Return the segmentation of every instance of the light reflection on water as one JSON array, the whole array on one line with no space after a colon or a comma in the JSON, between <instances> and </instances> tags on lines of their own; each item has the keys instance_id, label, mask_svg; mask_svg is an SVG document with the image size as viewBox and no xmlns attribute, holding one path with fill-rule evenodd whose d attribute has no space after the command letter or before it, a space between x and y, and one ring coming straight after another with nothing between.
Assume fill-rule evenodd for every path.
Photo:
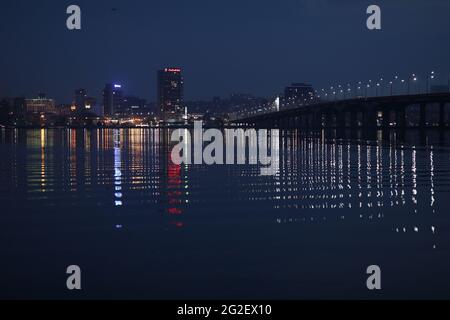
<instances>
[{"instance_id":1,"label":"light reflection on water","mask_svg":"<svg viewBox=\"0 0 450 320\"><path fill-rule=\"evenodd\" d=\"M41 273L47 275L75 257L96 274L103 263L109 263L122 255L119 269L127 272L119 283L121 291L112 293L97 282L85 297L123 297L178 298L182 297L273 298L372 297L363 287L365 266L378 263L388 269L386 297L450 297L450 281L443 277L449 265L450 150L446 145L448 133L423 136L418 132L396 133L377 132L368 136L360 132L355 133L280 131L280 170L275 176L261 176L259 165L176 165L171 162L167 131L154 129L56 129L20 130L1 130L0 200L4 209L0 219L5 229L0 253L9 259L2 273L9 275L9 291L0 294L5 297L58 297L63 294L53 278L46 285L48 289L41 291L21 280L20 271L32 259L46 252L48 257ZM419 278L417 288L404 279ZM173 270L175 265L184 266L183 270ZM267 284L263 289L260 282L262 277ZM141 278L142 272L153 275ZM209 284L213 278L217 286Z\"/></svg>"}]
</instances>

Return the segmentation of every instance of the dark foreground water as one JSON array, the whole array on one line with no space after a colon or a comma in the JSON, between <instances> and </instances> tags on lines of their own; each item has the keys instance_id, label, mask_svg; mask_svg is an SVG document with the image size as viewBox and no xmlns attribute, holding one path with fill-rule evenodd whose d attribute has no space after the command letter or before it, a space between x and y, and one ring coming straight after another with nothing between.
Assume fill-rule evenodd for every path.
<instances>
[{"instance_id":1,"label":"dark foreground water","mask_svg":"<svg viewBox=\"0 0 450 320\"><path fill-rule=\"evenodd\" d=\"M395 133L351 133L279 131L280 169L275 176L261 176L258 165L212 166L201 165L179 166L169 163L167 138L162 131L149 129L65 130L2 130L0 136L0 298L149 298L153 299L218 298L276 299L325 298L450 298L450 150L447 146L449 133L431 133L427 136L417 132ZM82 271L82 291L74 292L66 289L66 267L79 264ZM366 268L373 264L381 266L382 291L369 291L366 286Z\"/></svg>"}]
</instances>

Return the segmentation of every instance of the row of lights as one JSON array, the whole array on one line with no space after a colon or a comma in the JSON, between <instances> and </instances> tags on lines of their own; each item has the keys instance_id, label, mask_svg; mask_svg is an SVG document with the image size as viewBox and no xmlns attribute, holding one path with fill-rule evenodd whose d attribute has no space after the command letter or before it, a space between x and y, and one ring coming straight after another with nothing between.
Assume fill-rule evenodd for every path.
<instances>
[{"instance_id":1,"label":"row of lights","mask_svg":"<svg viewBox=\"0 0 450 320\"><path fill-rule=\"evenodd\" d=\"M366 98L370 96L370 90L374 88L375 90L375 96L379 97L380 89L387 88L382 84L386 82L385 78L380 78L378 81L368 80L367 84L362 81L357 82L353 87L349 82L346 87L340 84L336 86L331 86L327 89L323 88L318 90L314 90L315 94L304 99L302 94L303 101L300 106L318 103L322 100L338 100L338 97L345 99L350 98L353 92L353 98L360 98L364 97ZM390 96L394 96L394 84L407 85L406 89L407 95L411 94L411 83L419 84L419 77L413 72L406 80L396 75L392 79L387 82ZM268 105L260 107L260 110L243 111L239 112L243 116L251 114L251 115L261 113L274 111L271 102ZM429 93L430 81L436 79L436 75L435 71L431 71L426 78L426 93ZM449 92L450 90L450 73L449 73L448 80ZM364 91L364 95L358 95L363 89ZM293 105L298 106L296 99ZM289 101L287 105L292 104ZM420 93L420 86L418 90Z\"/></svg>"},{"instance_id":2,"label":"row of lights","mask_svg":"<svg viewBox=\"0 0 450 320\"><path fill-rule=\"evenodd\" d=\"M344 100L347 96L347 93L355 92L355 98L360 90L365 90L364 96L367 97L369 96L369 91L371 88L375 88L375 96L378 96L379 89L384 87L381 85L385 82L385 78L381 78L377 81L370 80L366 83L359 81L352 91L352 84L347 84L347 87L340 85L332 86L328 89L315 90L316 96L319 98L325 98L332 97L335 101L340 93L344 95ZM402 79L397 75L391 80L388 83L390 90L390 95L394 95L393 88L396 82L403 84L407 83L407 93L410 94L411 92L411 82L416 83L419 81L418 76L414 73L408 77L408 80ZM430 80L434 80L436 78L436 74L433 70L426 78L426 93L429 93L429 88ZM449 85L450 83L450 73L449 75Z\"/></svg>"}]
</instances>

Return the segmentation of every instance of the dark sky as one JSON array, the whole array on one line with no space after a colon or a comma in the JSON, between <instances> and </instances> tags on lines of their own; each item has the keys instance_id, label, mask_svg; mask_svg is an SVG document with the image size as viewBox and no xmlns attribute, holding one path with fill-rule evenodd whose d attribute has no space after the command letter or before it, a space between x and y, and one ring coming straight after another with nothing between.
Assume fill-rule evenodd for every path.
<instances>
[{"instance_id":1,"label":"dark sky","mask_svg":"<svg viewBox=\"0 0 450 320\"><path fill-rule=\"evenodd\" d=\"M250 0L76 0L72 1L56 0L1 0L0 5L0 97L20 95L33 96L42 91L62 102L70 102L75 88L86 88L91 96L98 97L105 82L121 82L127 93L138 95L151 100L155 99L156 69L166 66L181 66L184 70L186 99L210 98L215 95L226 96L233 92L249 92L257 95L270 96L282 91L283 87L291 82L307 81L318 87L358 80L364 80L413 72L424 73L434 70L444 74L450 71L450 0L440 0ZM382 31L369 31L366 27L366 7L372 3L382 7ZM82 31L69 31L66 27L66 7L71 4L78 4L82 11Z\"/></svg>"}]
</instances>

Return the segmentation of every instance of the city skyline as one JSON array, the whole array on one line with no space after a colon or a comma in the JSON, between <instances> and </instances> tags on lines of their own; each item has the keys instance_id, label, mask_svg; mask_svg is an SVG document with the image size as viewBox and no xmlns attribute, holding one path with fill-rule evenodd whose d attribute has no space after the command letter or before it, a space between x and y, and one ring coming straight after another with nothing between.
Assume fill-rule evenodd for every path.
<instances>
[{"instance_id":1,"label":"city skyline","mask_svg":"<svg viewBox=\"0 0 450 320\"><path fill-rule=\"evenodd\" d=\"M444 14L450 10L450 4L439 1L400 1L393 3L378 1L383 10L383 30L372 32L365 27L367 1L285 1L279 4L249 1L244 4L235 2L212 5L200 1L197 6L179 2L173 3L133 1L132 6L120 1L94 3L79 1L83 16L83 28L77 32L65 29L65 2L58 3L48 0L38 8L36 4L23 1L9 3L0 13L2 27L0 31L4 44L0 66L3 75L0 80L0 96L30 96L40 92L46 92L58 101L70 102L74 88L84 88L98 97L105 83L123 83L128 93L156 102L154 71L169 65L180 66L189 82L186 86L186 100L202 100L217 96L223 97L235 92L245 92L260 96L270 96L278 94L286 84L294 82L308 82L319 88L340 81L360 81L375 76L387 76L392 72L403 74L411 71L423 74L433 70L450 70L448 59L445 55L449 48L450 24ZM14 19L18 14L36 28L25 28L18 19ZM50 48L45 53L32 50L38 46ZM236 22L231 24L220 23L231 18ZM223 14L217 15L217 5ZM398 38L402 38L402 46L398 45ZM73 50L80 47L84 50Z\"/></svg>"}]
</instances>

